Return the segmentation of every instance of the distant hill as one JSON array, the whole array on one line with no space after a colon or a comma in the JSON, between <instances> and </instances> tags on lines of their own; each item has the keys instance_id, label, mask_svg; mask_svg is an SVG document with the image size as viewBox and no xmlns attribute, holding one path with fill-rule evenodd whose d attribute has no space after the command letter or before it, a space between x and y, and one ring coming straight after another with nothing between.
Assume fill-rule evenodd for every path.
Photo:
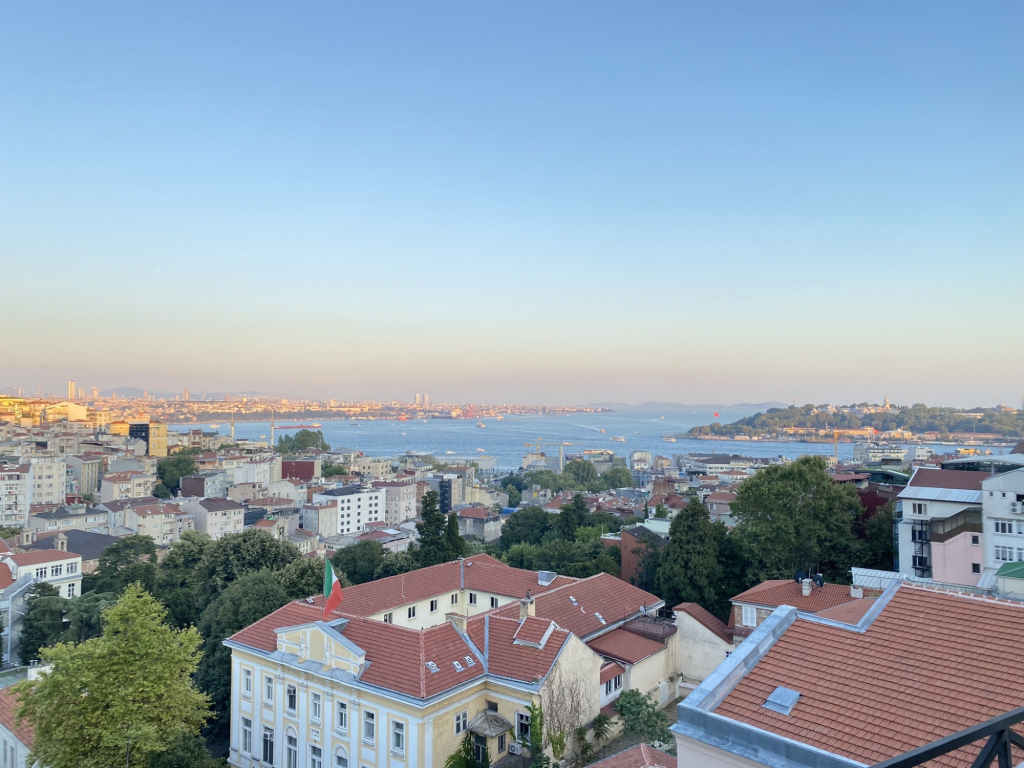
<instances>
[{"instance_id":1,"label":"distant hill","mask_svg":"<svg viewBox=\"0 0 1024 768\"><path fill-rule=\"evenodd\" d=\"M770 408L785 408L789 404L777 401L754 403L720 404L722 403L688 404L669 402L647 401L639 404L615 403L611 402L589 404L588 407L601 408L609 408L618 412L642 411L711 410L735 409L744 410L766 410Z\"/></svg>"},{"instance_id":2,"label":"distant hill","mask_svg":"<svg viewBox=\"0 0 1024 768\"><path fill-rule=\"evenodd\" d=\"M193 390L191 394L192 399L198 400L204 395L207 400L223 400L225 396L238 397L266 397L283 398L293 401L306 399L298 396L286 394L270 394L258 391L208 392L203 393ZM99 396L104 397L109 397L116 392L119 397L136 398L142 398L144 390L140 388L131 386L115 387L100 391ZM156 398L172 398L180 394L180 391L149 390L149 396Z\"/></svg>"}]
</instances>

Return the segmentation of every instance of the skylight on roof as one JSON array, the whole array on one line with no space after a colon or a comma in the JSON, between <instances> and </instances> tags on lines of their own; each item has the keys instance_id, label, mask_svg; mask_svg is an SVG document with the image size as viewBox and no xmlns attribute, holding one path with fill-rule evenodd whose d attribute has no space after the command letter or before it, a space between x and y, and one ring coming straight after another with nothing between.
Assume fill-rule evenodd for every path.
<instances>
[{"instance_id":1,"label":"skylight on roof","mask_svg":"<svg viewBox=\"0 0 1024 768\"><path fill-rule=\"evenodd\" d=\"M595 612L594 615L600 622L603 626L606 622L603 616L599 612Z\"/></svg>"},{"instance_id":2,"label":"skylight on roof","mask_svg":"<svg viewBox=\"0 0 1024 768\"><path fill-rule=\"evenodd\" d=\"M460 662L456 660L452 662L453 665L456 671L459 672L464 671L465 668L464 668Z\"/></svg>"},{"instance_id":3,"label":"skylight on roof","mask_svg":"<svg viewBox=\"0 0 1024 768\"><path fill-rule=\"evenodd\" d=\"M475 666L476 662L472 656L467 656L464 657L464 659L467 667Z\"/></svg>"},{"instance_id":4,"label":"skylight on roof","mask_svg":"<svg viewBox=\"0 0 1024 768\"><path fill-rule=\"evenodd\" d=\"M428 669L431 673L435 673L439 671L439 668L434 661L426 661L426 665Z\"/></svg>"},{"instance_id":5,"label":"skylight on roof","mask_svg":"<svg viewBox=\"0 0 1024 768\"><path fill-rule=\"evenodd\" d=\"M801 696L800 692L779 685L768 697L763 706L768 709L789 716Z\"/></svg>"},{"instance_id":6,"label":"skylight on roof","mask_svg":"<svg viewBox=\"0 0 1024 768\"><path fill-rule=\"evenodd\" d=\"M572 604L572 605L577 606L578 602L574 596L570 595L569 599Z\"/></svg>"}]
</instances>

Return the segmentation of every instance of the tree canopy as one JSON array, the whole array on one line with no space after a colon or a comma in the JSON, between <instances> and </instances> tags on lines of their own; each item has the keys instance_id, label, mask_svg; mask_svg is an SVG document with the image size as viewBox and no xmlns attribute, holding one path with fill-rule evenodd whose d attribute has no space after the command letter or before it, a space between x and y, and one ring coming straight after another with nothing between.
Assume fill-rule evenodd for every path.
<instances>
[{"instance_id":1,"label":"tree canopy","mask_svg":"<svg viewBox=\"0 0 1024 768\"><path fill-rule=\"evenodd\" d=\"M166 491L166 497L174 496L180 488L180 478L198 472L198 466L190 454L179 453L160 460L157 466L157 476Z\"/></svg>"},{"instance_id":2,"label":"tree canopy","mask_svg":"<svg viewBox=\"0 0 1024 768\"><path fill-rule=\"evenodd\" d=\"M675 516L670 523L668 543L660 550L660 563L658 569L659 593L669 607L682 602L695 602L706 607L714 606L717 601L717 592L724 570L719 562L718 539L707 508L699 499L691 499Z\"/></svg>"},{"instance_id":3,"label":"tree canopy","mask_svg":"<svg viewBox=\"0 0 1024 768\"><path fill-rule=\"evenodd\" d=\"M374 580L375 574L385 555L384 547L378 541L367 539L354 544L337 550L331 558L332 564L336 572L344 574L352 584L360 584Z\"/></svg>"},{"instance_id":4,"label":"tree canopy","mask_svg":"<svg viewBox=\"0 0 1024 768\"><path fill-rule=\"evenodd\" d=\"M277 452L282 454L297 453L307 449L316 449L324 451L330 451L330 445L325 441L322 431L314 431L306 429L301 429L293 435L283 435L279 438L275 448Z\"/></svg>"},{"instance_id":5,"label":"tree canopy","mask_svg":"<svg viewBox=\"0 0 1024 768\"><path fill-rule=\"evenodd\" d=\"M195 735L209 715L209 702L191 680L199 661L200 636L195 629L177 630L164 624L165 609L138 585L129 586L115 604L103 611L103 634L79 644L62 643L41 651L42 660L52 666L48 673L37 680L21 682L16 689L22 703L19 714L36 729L30 761L52 768L106 768L127 763L129 767L144 768L154 754L169 750L182 735Z\"/></svg>"},{"instance_id":6,"label":"tree canopy","mask_svg":"<svg viewBox=\"0 0 1024 768\"><path fill-rule=\"evenodd\" d=\"M193 582L199 602L210 602L232 583L247 573L265 569L279 570L301 557L298 548L289 542L276 539L268 532L252 528L230 534L208 544L198 565L193 572Z\"/></svg>"}]
</instances>

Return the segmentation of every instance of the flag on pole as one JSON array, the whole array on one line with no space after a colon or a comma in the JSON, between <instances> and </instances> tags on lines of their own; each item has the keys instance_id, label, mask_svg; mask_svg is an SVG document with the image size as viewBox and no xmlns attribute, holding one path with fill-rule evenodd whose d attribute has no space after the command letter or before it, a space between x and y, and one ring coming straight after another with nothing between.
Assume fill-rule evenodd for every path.
<instances>
[{"instance_id":1,"label":"flag on pole","mask_svg":"<svg viewBox=\"0 0 1024 768\"><path fill-rule=\"evenodd\" d=\"M324 620L327 620L329 614L340 605L342 598L342 588L339 580L334 571L330 560L325 558L324 599L323 614Z\"/></svg>"}]
</instances>

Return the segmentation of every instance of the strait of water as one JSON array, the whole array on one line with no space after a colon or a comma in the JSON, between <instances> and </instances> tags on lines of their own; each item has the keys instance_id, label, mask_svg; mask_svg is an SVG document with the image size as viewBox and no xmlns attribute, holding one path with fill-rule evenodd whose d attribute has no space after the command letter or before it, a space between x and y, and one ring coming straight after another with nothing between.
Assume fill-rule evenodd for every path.
<instances>
[{"instance_id":1,"label":"strait of water","mask_svg":"<svg viewBox=\"0 0 1024 768\"><path fill-rule=\"evenodd\" d=\"M764 457L796 458L805 454L832 455L832 443L819 443L678 439L673 443L663 441L663 436L683 433L693 427L718 421L728 423L753 414L751 410L721 409L717 418L712 411L634 411L622 413L583 413L555 416L488 418L479 420L485 427L476 426L478 420L422 419L405 421L389 420L320 420L320 430L331 447L356 449L368 456L393 456L409 451L430 453L440 458L450 455L470 458L483 455L496 457L501 470L518 469L528 448L524 445L542 443L541 450L555 457L562 442L567 455L595 449L609 449L627 458L632 450L649 450L653 455L672 456L676 454L712 452ZM270 421L236 422L235 438L269 438ZM853 443L839 443L839 459L852 459ZM277 420L276 437L296 432L280 427L304 422ZM229 424L221 423L218 432L229 434ZM935 446L938 453L951 451L949 447ZM613 437L624 438L626 442L612 441ZM182 431L183 425L170 427Z\"/></svg>"}]
</instances>

